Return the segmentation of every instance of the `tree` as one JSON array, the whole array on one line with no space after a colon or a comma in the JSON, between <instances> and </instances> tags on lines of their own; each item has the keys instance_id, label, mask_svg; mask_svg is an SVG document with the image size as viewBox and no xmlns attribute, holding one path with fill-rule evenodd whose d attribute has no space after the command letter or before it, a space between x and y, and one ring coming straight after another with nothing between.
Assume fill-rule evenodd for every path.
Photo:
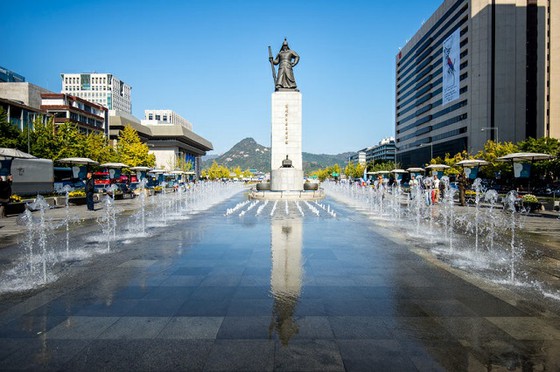
<instances>
[{"instance_id":1,"label":"tree","mask_svg":"<svg viewBox=\"0 0 560 372\"><path fill-rule=\"evenodd\" d=\"M222 165L218 165L216 161L213 161L212 165L207 169L203 171L202 176L207 177L212 180L220 179L225 178L229 178L230 174L230 172L228 168Z\"/></svg>"},{"instance_id":2,"label":"tree","mask_svg":"<svg viewBox=\"0 0 560 372\"><path fill-rule=\"evenodd\" d=\"M7 114L1 106L0 108L0 147L13 148L18 148L20 133L19 129L8 121Z\"/></svg>"},{"instance_id":3,"label":"tree","mask_svg":"<svg viewBox=\"0 0 560 372\"><path fill-rule=\"evenodd\" d=\"M349 162L345 168L344 172L348 178L360 178L363 176L364 170L366 166L365 164L354 164L353 162Z\"/></svg>"},{"instance_id":4,"label":"tree","mask_svg":"<svg viewBox=\"0 0 560 372\"><path fill-rule=\"evenodd\" d=\"M47 120L47 122L43 122L43 117L37 117L33 123L33 130L28 134L30 139L30 153L36 157L55 160L59 158L58 155L59 150L56 135L56 127L52 117ZM23 133L27 134L27 130Z\"/></svg>"},{"instance_id":5,"label":"tree","mask_svg":"<svg viewBox=\"0 0 560 372\"><path fill-rule=\"evenodd\" d=\"M117 147L118 160L130 166L146 166L151 167L155 165L155 155L149 153L149 149L147 145L141 141L136 130L135 130L129 125L127 125L120 134L118 138Z\"/></svg>"},{"instance_id":6,"label":"tree","mask_svg":"<svg viewBox=\"0 0 560 372\"><path fill-rule=\"evenodd\" d=\"M54 137L56 152L56 154L53 160L70 157L83 157L86 146L86 135L80 132L76 124L68 122L64 122L66 123L55 125L55 133Z\"/></svg>"},{"instance_id":7,"label":"tree","mask_svg":"<svg viewBox=\"0 0 560 372\"><path fill-rule=\"evenodd\" d=\"M482 167L480 169L479 177L484 178L494 178L498 175L502 175L506 173L513 174L512 165L508 162L502 162L495 160L499 157L512 153L519 152L518 147L514 144L510 142L495 142L489 139L485 144L483 150L479 151L475 156L476 159L486 160L489 164Z\"/></svg>"},{"instance_id":8,"label":"tree","mask_svg":"<svg viewBox=\"0 0 560 372\"><path fill-rule=\"evenodd\" d=\"M234 174L235 172L235 176L237 179L241 179L243 175L243 171L241 170L240 166L237 166L232 170Z\"/></svg>"},{"instance_id":9,"label":"tree","mask_svg":"<svg viewBox=\"0 0 560 372\"><path fill-rule=\"evenodd\" d=\"M334 164L334 165L324 168L319 169L311 173L310 176L318 178L322 183L325 179L335 177L340 177L341 172L341 168L338 164Z\"/></svg>"},{"instance_id":10,"label":"tree","mask_svg":"<svg viewBox=\"0 0 560 372\"><path fill-rule=\"evenodd\" d=\"M526 140L518 143L519 150L523 152L542 153L553 155L556 158L549 161L539 161L534 163L535 174L539 174L543 176L560 175L560 142L557 138L542 137L538 139L530 138Z\"/></svg>"},{"instance_id":11,"label":"tree","mask_svg":"<svg viewBox=\"0 0 560 372\"><path fill-rule=\"evenodd\" d=\"M243 178L251 178L253 177L253 173L248 169L244 170L242 174Z\"/></svg>"},{"instance_id":12,"label":"tree","mask_svg":"<svg viewBox=\"0 0 560 372\"><path fill-rule=\"evenodd\" d=\"M115 162L118 160L117 154L115 150L108 142L107 138L103 133L93 132L88 134L85 140L85 144L83 152L83 156L91 159L100 163Z\"/></svg>"},{"instance_id":13,"label":"tree","mask_svg":"<svg viewBox=\"0 0 560 372\"><path fill-rule=\"evenodd\" d=\"M376 162L373 166L373 167L368 168L369 170L373 172L380 171L389 171L400 168L400 166L398 163L390 161L382 161L380 162Z\"/></svg>"},{"instance_id":14,"label":"tree","mask_svg":"<svg viewBox=\"0 0 560 372\"><path fill-rule=\"evenodd\" d=\"M191 160L187 160L179 155L176 155L174 159L170 162L169 167L172 170L177 170L185 172L190 172L193 168L193 164Z\"/></svg>"},{"instance_id":15,"label":"tree","mask_svg":"<svg viewBox=\"0 0 560 372\"><path fill-rule=\"evenodd\" d=\"M463 152L456 153L452 158L449 153L446 153L442 163L451 167L446 169L444 171L444 175L457 175L463 172L462 166L455 165L461 161L466 160L473 159L466 150L461 151Z\"/></svg>"}]
</instances>

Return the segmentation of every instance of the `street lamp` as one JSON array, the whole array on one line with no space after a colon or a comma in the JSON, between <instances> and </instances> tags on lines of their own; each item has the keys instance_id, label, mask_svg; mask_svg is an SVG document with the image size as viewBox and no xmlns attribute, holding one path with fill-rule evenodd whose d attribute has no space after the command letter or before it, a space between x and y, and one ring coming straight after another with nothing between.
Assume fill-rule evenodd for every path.
<instances>
[{"instance_id":1,"label":"street lamp","mask_svg":"<svg viewBox=\"0 0 560 372\"><path fill-rule=\"evenodd\" d=\"M495 130L496 132L496 142L499 142L498 133L498 127L483 127L482 129L481 127L481 132L483 132L487 130L491 130L489 131Z\"/></svg>"},{"instance_id":2,"label":"street lamp","mask_svg":"<svg viewBox=\"0 0 560 372\"><path fill-rule=\"evenodd\" d=\"M433 144L434 143L430 142L430 160L433 159ZM421 143L423 144L419 144L418 147L423 147L427 144Z\"/></svg>"}]
</instances>

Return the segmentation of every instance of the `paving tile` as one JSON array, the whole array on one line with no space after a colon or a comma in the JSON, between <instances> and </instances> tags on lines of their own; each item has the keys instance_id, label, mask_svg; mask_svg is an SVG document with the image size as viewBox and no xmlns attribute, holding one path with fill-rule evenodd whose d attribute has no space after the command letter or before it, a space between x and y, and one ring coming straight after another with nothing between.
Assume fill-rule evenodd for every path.
<instances>
[{"instance_id":1,"label":"paving tile","mask_svg":"<svg viewBox=\"0 0 560 372\"><path fill-rule=\"evenodd\" d=\"M204 369L206 371L273 371L275 346L273 341L269 340L222 340L215 341Z\"/></svg>"},{"instance_id":2,"label":"paving tile","mask_svg":"<svg viewBox=\"0 0 560 372\"><path fill-rule=\"evenodd\" d=\"M159 335L170 321L170 318L164 317L122 317L104 331L98 337L98 339L152 339Z\"/></svg>"},{"instance_id":3,"label":"paving tile","mask_svg":"<svg viewBox=\"0 0 560 372\"><path fill-rule=\"evenodd\" d=\"M348 316L333 316L328 318L336 339L340 340L349 339L367 339L371 340L378 339L391 339L393 335L381 317Z\"/></svg>"},{"instance_id":4,"label":"paving tile","mask_svg":"<svg viewBox=\"0 0 560 372\"><path fill-rule=\"evenodd\" d=\"M273 329L274 325L272 317L270 316L251 316L245 317L235 316L228 316L224 318L217 335L217 339L269 339L274 333Z\"/></svg>"},{"instance_id":5,"label":"paving tile","mask_svg":"<svg viewBox=\"0 0 560 372\"><path fill-rule=\"evenodd\" d=\"M0 329L0 340L3 338L8 338L12 339L17 338L34 338L45 333L54 327L58 325L67 319L67 316L23 316L1 326Z\"/></svg>"},{"instance_id":6,"label":"paving tile","mask_svg":"<svg viewBox=\"0 0 560 372\"><path fill-rule=\"evenodd\" d=\"M73 316L67 318L67 319L46 333L47 337L50 339L59 339L63 340L76 339L95 339L104 331L116 322L120 318L116 317L97 317L77 316Z\"/></svg>"},{"instance_id":7,"label":"paving tile","mask_svg":"<svg viewBox=\"0 0 560 372\"><path fill-rule=\"evenodd\" d=\"M223 317L172 317L165 325L157 337L161 339L193 339L214 340L223 321Z\"/></svg>"},{"instance_id":8,"label":"paving tile","mask_svg":"<svg viewBox=\"0 0 560 372\"><path fill-rule=\"evenodd\" d=\"M100 340L92 342L64 366L65 370L80 371L105 370L109 371L154 370L159 371L182 370L202 371L213 343L209 341L201 341L195 342L188 340L157 340Z\"/></svg>"},{"instance_id":9,"label":"paving tile","mask_svg":"<svg viewBox=\"0 0 560 372\"><path fill-rule=\"evenodd\" d=\"M560 330L550 326L550 324L538 318L532 317L487 317L486 319L488 320L517 340L560 340Z\"/></svg>"},{"instance_id":10,"label":"paving tile","mask_svg":"<svg viewBox=\"0 0 560 372\"><path fill-rule=\"evenodd\" d=\"M230 316L262 316L271 314L273 310L273 304L274 302L272 298L266 299L233 299L230 303L227 315Z\"/></svg>"},{"instance_id":11,"label":"paving tile","mask_svg":"<svg viewBox=\"0 0 560 372\"><path fill-rule=\"evenodd\" d=\"M119 267L126 267L143 268L148 267L156 263L158 261L154 260L142 260L137 259L133 260L130 260L123 263L118 266Z\"/></svg>"},{"instance_id":12,"label":"paving tile","mask_svg":"<svg viewBox=\"0 0 560 372\"><path fill-rule=\"evenodd\" d=\"M297 340L285 345L278 343L276 344L274 364L274 370L279 371L344 371L344 364L338 347L334 340Z\"/></svg>"},{"instance_id":13,"label":"paving tile","mask_svg":"<svg viewBox=\"0 0 560 372\"><path fill-rule=\"evenodd\" d=\"M412 361L404 352L400 345L396 340L388 339L362 339L358 340L338 340L337 343L340 349L346 371L414 371L415 367Z\"/></svg>"},{"instance_id":14,"label":"paving tile","mask_svg":"<svg viewBox=\"0 0 560 372\"><path fill-rule=\"evenodd\" d=\"M138 300L136 305L126 312L125 316L152 317L169 317L176 314L186 301L184 298L168 298L164 301L157 299L145 299Z\"/></svg>"},{"instance_id":15,"label":"paving tile","mask_svg":"<svg viewBox=\"0 0 560 372\"><path fill-rule=\"evenodd\" d=\"M0 340L0 349L4 351L10 346L10 353L4 357L0 352L0 370L4 371L11 370L64 370L68 362L73 358L80 354L87 346L89 341L76 339L62 340L51 339L43 335L43 336L32 340L28 339L4 339Z\"/></svg>"}]
</instances>

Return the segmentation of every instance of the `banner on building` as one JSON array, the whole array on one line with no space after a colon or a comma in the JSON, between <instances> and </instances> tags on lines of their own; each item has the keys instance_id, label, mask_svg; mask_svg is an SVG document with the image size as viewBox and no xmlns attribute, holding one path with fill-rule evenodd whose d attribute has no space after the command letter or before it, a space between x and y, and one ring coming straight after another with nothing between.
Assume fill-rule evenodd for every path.
<instances>
[{"instance_id":1,"label":"banner on building","mask_svg":"<svg viewBox=\"0 0 560 372\"><path fill-rule=\"evenodd\" d=\"M445 105L459 98L460 83L459 79L460 71L460 29L456 29L443 43L442 66L443 69L442 74L443 83L442 81L442 104Z\"/></svg>"}]
</instances>

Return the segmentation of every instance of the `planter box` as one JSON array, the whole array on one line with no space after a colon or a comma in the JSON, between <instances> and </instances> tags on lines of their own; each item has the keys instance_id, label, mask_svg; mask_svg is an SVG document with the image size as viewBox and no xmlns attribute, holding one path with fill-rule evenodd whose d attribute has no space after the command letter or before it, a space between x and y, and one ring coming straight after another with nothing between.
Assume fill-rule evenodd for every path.
<instances>
[{"instance_id":1,"label":"planter box","mask_svg":"<svg viewBox=\"0 0 560 372\"><path fill-rule=\"evenodd\" d=\"M69 205L82 205L86 204L86 197L73 197L69 198Z\"/></svg>"},{"instance_id":2,"label":"planter box","mask_svg":"<svg viewBox=\"0 0 560 372\"><path fill-rule=\"evenodd\" d=\"M26 203L24 202L18 202L16 203L8 203L5 208L5 212L7 215L10 214L20 214L24 212L26 208Z\"/></svg>"},{"instance_id":3,"label":"planter box","mask_svg":"<svg viewBox=\"0 0 560 372\"><path fill-rule=\"evenodd\" d=\"M538 202L523 202L523 206L530 211L533 212L542 210L542 203Z\"/></svg>"}]
</instances>

